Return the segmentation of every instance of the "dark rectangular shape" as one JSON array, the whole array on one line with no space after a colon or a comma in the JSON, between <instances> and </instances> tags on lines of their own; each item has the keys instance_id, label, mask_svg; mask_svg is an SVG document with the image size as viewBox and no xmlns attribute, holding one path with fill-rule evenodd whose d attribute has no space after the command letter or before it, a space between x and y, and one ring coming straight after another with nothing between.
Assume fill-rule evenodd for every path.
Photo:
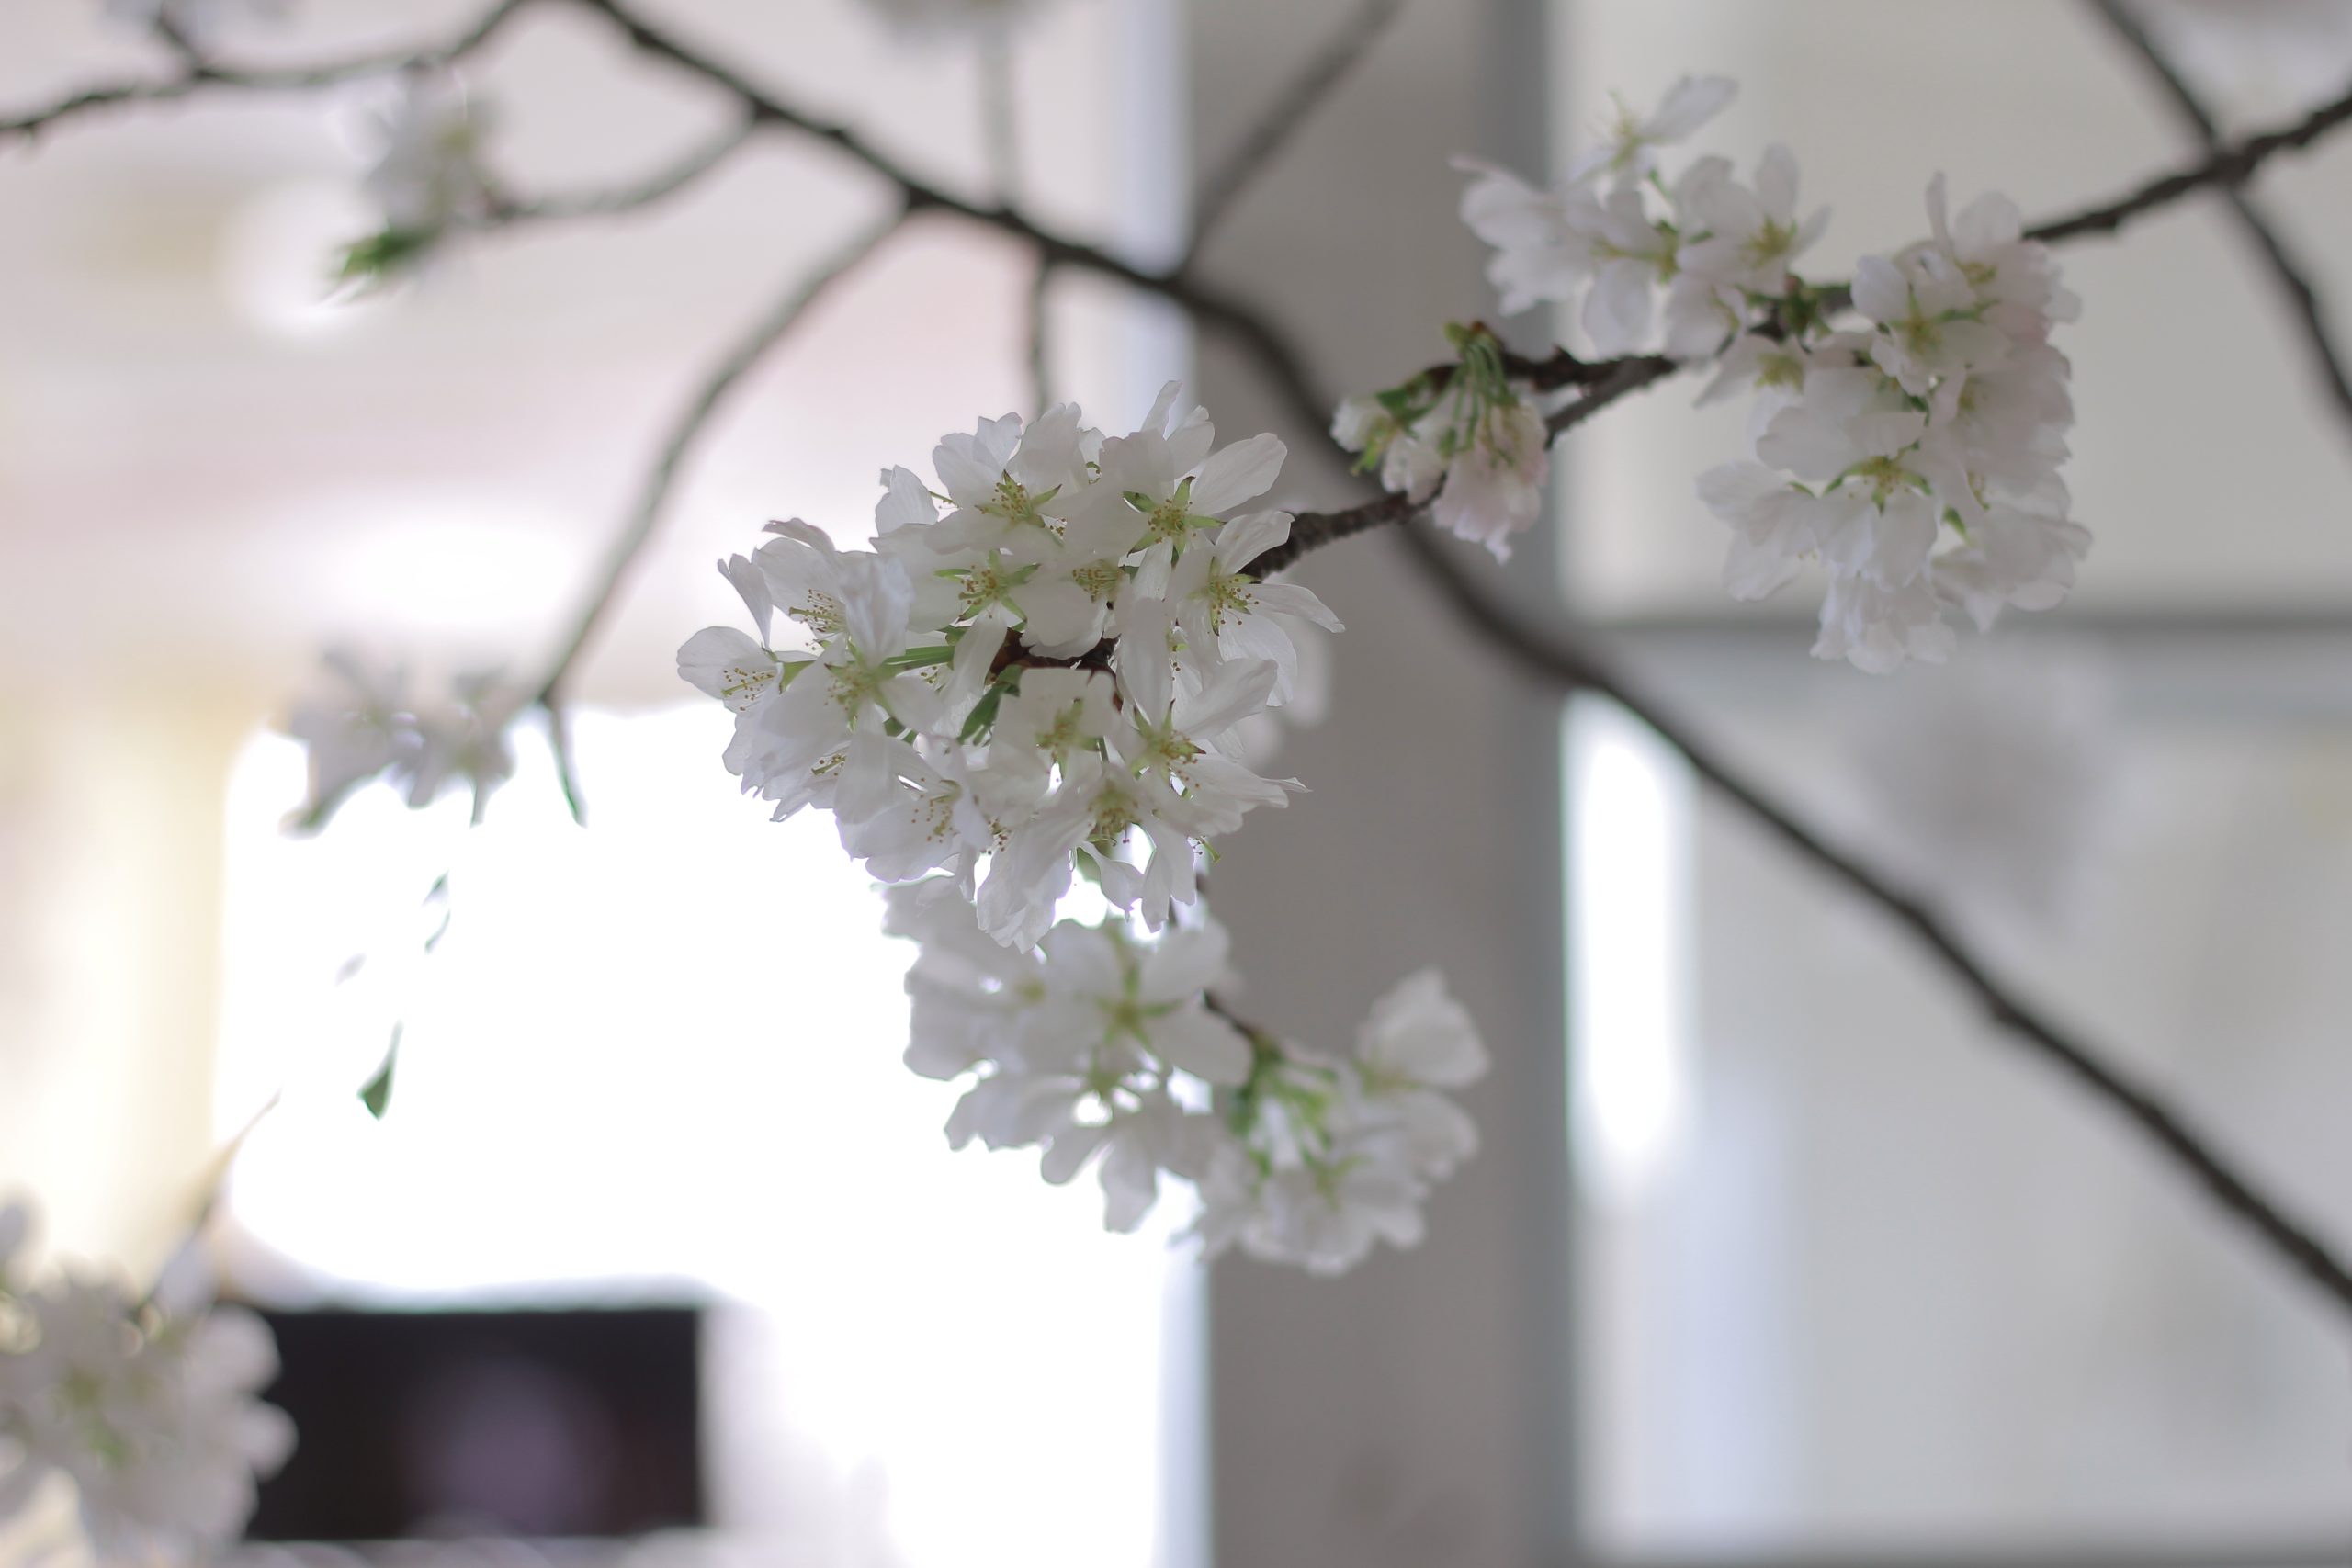
<instances>
[{"instance_id":1,"label":"dark rectangular shape","mask_svg":"<svg viewBox=\"0 0 2352 1568\"><path fill-rule=\"evenodd\" d=\"M264 1312L277 1341L283 1370L266 1396L295 1420L300 1446L281 1473L263 1486L250 1540L351 1540L451 1536L614 1537L703 1523L699 1370L700 1311L688 1306L605 1310L495 1312Z\"/></svg>"}]
</instances>

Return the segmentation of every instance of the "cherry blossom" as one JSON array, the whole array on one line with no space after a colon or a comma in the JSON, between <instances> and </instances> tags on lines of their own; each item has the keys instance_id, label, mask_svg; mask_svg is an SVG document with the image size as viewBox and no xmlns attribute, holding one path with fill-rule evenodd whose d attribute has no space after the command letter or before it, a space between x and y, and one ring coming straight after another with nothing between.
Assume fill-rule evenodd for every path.
<instances>
[{"instance_id":1,"label":"cherry blossom","mask_svg":"<svg viewBox=\"0 0 2352 1568\"><path fill-rule=\"evenodd\" d=\"M1754 458L1722 465L1699 477L1699 497L1732 530L1724 581L1736 598L1763 598L1815 569L1829 574L1815 654L1879 672L1949 656L1954 609L1985 630L2004 609L2046 610L2065 599L2090 543L2061 476L2073 414L2067 361L2050 339L2079 310L2046 247L2028 239L2016 204L1993 192L1951 213L1941 175L1927 189L1928 238L1894 253L1862 257L1847 286L1811 284L1792 270L1826 231L1827 209L1804 210L1794 154L1771 145L1744 184L1727 159L1705 155L1669 178L1661 153L1729 101L1729 83L1685 79L1646 119L1621 108L1604 145L1574 161L1560 186L1543 191L1506 171L1473 164L1462 216L1494 250L1488 270L1508 312L1544 300L1573 308L1596 353L1713 362L1700 403L1748 394ZM1427 378L1340 406L1332 431L1389 490L1425 502L1440 526L1496 547L1538 516L1545 425L1540 399L1521 387L1477 391L1501 379L1499 353L1474 350L1483 329L1454 329L1463 360L1452 381Z\"/></svg>"},{"instance_id":2,"label":"cherry blossom","mask_svg":"<svg viewBox=\"0 0 2352 1568\"><path fill-rule=\"evenodd\" d=\"M0 1523L17 1515L49 1477L63 1476L72 1483L85 1537L104 1562L205 1557L234 1539L254 1508L256 1476L273 1472L292 1450L293 1428L283 1414L254 1397L277 1370L274 1347L262 1320L239 1309L210 1306L210 1289L200 1270L176 1267L142 1302L115 1280L74 1274L30 1285L13 1271L0 1271L0 1318L8 1327L0 1364ZM21 1210L3 1228L23 1235Z\"/></svg>"}]
</instances>

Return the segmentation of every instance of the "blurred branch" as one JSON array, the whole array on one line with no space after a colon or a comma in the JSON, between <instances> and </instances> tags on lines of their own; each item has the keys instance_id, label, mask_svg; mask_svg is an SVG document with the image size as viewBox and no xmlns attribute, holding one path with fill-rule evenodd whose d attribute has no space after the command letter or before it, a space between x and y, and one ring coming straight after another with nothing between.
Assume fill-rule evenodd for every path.
<instances>
[{"instance_id":1,"label":"blurred branch","mask_svg":"<svg viewBox=\"0 0 2352 1568\"><path fill-rule=\"evenodd\" d=\"M168 6L159 5L150 25L150 30L157 40L187 68L200 70L204 63L204 51L175 17Z\"/></svg>"},{"instance_id":2,"label":"blurred branch","mask_svg":"<svg viewBox=\"0 0 2352 1568\"><path fill-rule=\"evenodd\" d=\"M1193 231L1186 248L1187 266L1199 254L1207 238L1238 200L1323 103L1352 75L1403 9L1406 0L1361 0L1317 54L1276 94L1272 108L1205 183L1196 202Z\"/></svg>"},{"instance_id":3,"label":"blurred branch","mask_svg":"<svg viewBox=\"0 0 2352 1568\"><path fill-rule=\"evenodd\" d=\"M1051 263L1041 260L1033 272L1027 298L1027 369L1030 384L1030 405L1033 417L1053 404L1054 399L1051 356L1050 292L1054 269Z\"/></svg>"},{"instance_id":4,"label":"blurred branch","mask_svg":"<svg viewBox=\"0 0 2352 1568\"><path fill-rule=\"evenodd\" d=\"M526 201L502 199L488 216L461 222L460 227L480 231L547 221L561 221L621 215L651 207L676 196L722 166L752 140L756 123L746 121L734 125L669 166L634 185L610 190L548 197Z\"/></svg>"},{"instance_id":5,"label":"blurred branch","mask_svg":"<svg viewBox=\"0 0 2352 1568\"><path fill-rule=\"evenodd\" d=\"M243 69L216 63L184 44L175 49L184 68L170 77L101 85L85 89L42 107L10 118L0 118L0 143L16 135L30 140L56 124L101 107L176 100L211 90L235 94L296 93L320 90L363 78L411 70L435 70L454 64L488 44L531 0L498 0L477 21L451 39L437 46L379 53L305 66Z\"/></svg>"},{"instance_id":6,"label":"blurred branch","mask_svg":"<svg viewBox=\"0 0 2352 1568\"><path fill-rule=\"evenodd\" d=\"M1008 24L984 28L975 40L982 135L991 191L1001 206L1014 206L1023 199L1023 188L1020 104L1012 28ZM1030 386L1024 412L1033 418L1052 403L1049 369L1047 296L1053 264L1041 252L1032 272L1025 300L1026 370Z\"/></svg>"},{"instance_id":7,"label":"blurred branch","mask_svg":"<svg viewBox=\"0 0 2352 1568\"><path fill-rule=\"evenodd\" d=\"M2341 415L2352 420L2352 383L2334 346L2324 308L2297 259L2255 198L2237 184L2222 186L2238 225L2261 254L2267 266L2301 323L2303 336L2312 362ZM2132 10L2120 0L2091 0L2091 6L2120 41L2137 58L2210 152L2226 141L2219 124Z\"/></svg>"},{"instance_id":8,"label":"blurred branch","mask_svg":"<svg viewBox=\"0 0 2352 1568\"><path fill-rule=\"evenodd\" d=\"M654 532L686 457L727 396L828 292L894 235L920 204L909 200L841 248L813 272L797 278L788 291L726 351L674 422L571 627L530 701L549 713L549 732L560 772L576 817L582 813L560 705L565 683Z\"/></svg>"},{"instance_id":9,"label":"blurred branch","mask_svg":"<svg viewBox=\"0 0 2352 1568\"><path fill-rule=\"evenodd\" d=\"M846 127L823 121L775 96L721 61L637 16L629 0L571 0L574 5L609 18L639 53L671 63L731 96L757 118L791 129L827 144L898 186L910 204L930 208L993 228L1035 247L1041 265L1093 272L1170 300L1272 367L1296 364L1299 356L1268 317L1233 296L1180 275L1144 268L1096 245L1048 230L1012 204L978 202L925 180ZM1285 392L1295 397L1305 389L1292 386Z\"/></svg>"},{"instance_id":10,"label":"blurred branch","mask_svg":"<svg viewBox=\"0 0 2352 1568\"><path fill-rule=\"evenodd\" d=\"M1573 638L1530 624L1466 573L1435 537L1421 529L1405 529L1399 536L1425 579L1462 625L1532 678L1557 688L1598 693L1638 717L1687 762L1700 779L1833 883L1863 899L1909 934L2007 1038L2051 1063L2130 1122L2161 1153L2186 1169L2229 1215L2245 1224L2342 1309L2352 1313L2352 1271L2311 1228L2266 1194L2165 1094L2030 1004L1998 978L1928 905L1806 824L1743 776L1720 752Z\"/></svg>"},{"instance_id":11,"label":"blurred branch","mask_svg":"<svg viewBox=\"0 0 2352 1568\"><path fill-rule=\"evenodd\" d=\"M2033 225L2025 231L2025 238L2054 244L2086 236L2114 234L2132 220L2208 188L2234 189L2248 181L2266 163L2281 152L2304 149L2352 118L2352 89L2318 107L2290 126L2216 147L2206 158L2151 181L2120 199Z\"/></svg>"},{"instance_id":12,"label":"blurred branch","mask_svg":"<svg viewBox=\"0 0 2352 1568\"><path fill-rule=\"evenodd\" d=\"M1023 192L1018 94L1010 26L999 25L983 28L975 44L978 79L982 137L992 191L1000 204L1009 206L1021 202Z\"/></svg>"}]
</instances>

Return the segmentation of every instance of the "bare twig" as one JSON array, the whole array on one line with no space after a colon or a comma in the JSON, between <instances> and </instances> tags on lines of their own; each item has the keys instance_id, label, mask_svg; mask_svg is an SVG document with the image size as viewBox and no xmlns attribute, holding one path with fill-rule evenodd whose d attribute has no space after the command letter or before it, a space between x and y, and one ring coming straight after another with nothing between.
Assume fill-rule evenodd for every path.
<instances>
[{"instance_id":1,"label":"bare twig","mask_svg":"<svg viewBox=\"0 0 2352 1568\"><path fill-rule=\"evenodd\" d=\"M2238 225L2259 253L2284 297L2300 320L2308 355L2341 416L2352 420L2352 381L2335 348L2324 307L2304 271L2257 201L2239 185L2222 187ZM2091 0L2091 7L2143 64L2209 152L2225 143L2222 128L2138 18L2121 0Z\"/></svg>"},{"instance_id":2,"label":"bare twig","mask_svg":"<svg viewBox=\"0 0 2352 1568\"><path fill-rule=\"evenodd\" d=\"M1015 59L1009 28L1002 26L985 27L975 42L983 144L993 194L1001 206L1015 206L1023 200L1020 123Z\"/></svg>"},{"instance_id":3,"label":"bare twig","mask_svg":"<svg viewBox=\"0 0 2352 1568\"><path fill-rule=\"evenodd\" d=\"M409 70L433 70L454 64L486 46L531 0L499 0L458 35L441 44L301 66L241 69L183 54L183 69L176 76L95 86L12 118L0 118L0 143L16 135L30 139L59 123L101 107L184 99L203 91L237 94L308 92L328 88L351 81Z\"/></svg>"},{"instance_id":4,"label":"bare twig","mask_svg":"<svg viewBox=\"0 0 2352 1568\"><path fill-rule=\"evenodd\" d=\"M839 249L816 270L801 277L728 349L676 418L565 640L551 661L531 701L550 712L549 733L576 816L580 810L568 752L567 731L560 712L564 685L653 533L685 459L726 397L831 288L875 253L919 206L910 201Z\"/></svg>"},{"instance_id":5,"label":"bare twig","mask_svg":"<svg viewBox=\"0 0 2352 1568\"><path fill-rule=\"evenodd\" d=\"M206 53L167 6L159 5L150 23L150 30L154 38L184 65L193 70L202 69Z\"/></svg>"},{"instance_id":6,"label":"bare twig","mask_svg":"<svg viewBox=\"0 0 2352 1568\"><path fill-rule=\"evenodd\" d=\"M1236 202L1322 104L1351 77L1404 8L1405 0L1360 0L1320 50L1276 94L1270 110L1201 188L1186 257L1196 257L1209 234L1229 212Z\"/></svg>"},{"instance_id":7,"label":"bare twig","mask_svg":"<svg viewBox=\"0 0 2352 1568\"><path fill-rule=\"evenodd\" d=\"M1828 878L1878 908L1911 935L2008 1038L2059 1067L2120 1115L2197 1179L2227 1213L2244 1222L2341 1307L2352 1312L2352 1273L2310 1227L2265 1194L2165 1095L2031 1005L1998 978L1921 899L1827 840L1751 783L1707 742L1646 694L1636 691L1583 644L1530 624L1462 570L1434 537L1409 527L1400 536L1424 578L1464 626L1533 678L1555 686L1601 694L1643 720L1712 788Z\"/></svg>"},{"instance_id":8,"label":"bare twig","mask_svg":"<svg viewBox=\"0 0 2352 1568\"><path fill-rule=\"evenodd\" d=\"M2291 125L2218 147L2204 159L2147 183L2120 199L2039 223L2028 229L2024 237L2053 244L2089 235L2112 235L2135 218L2158 210L2208 187L2229 189L2243 186L2268 161L2281 152L2304 149L2352 118L2352 89L2319 107Z\"/></svg>"},{"instance_id":9,"label":"bare twig","mask_svg":"<svg viewBox=\"0 0 2352 1568\"><path fill-rule=\"evenodd\" d=\"M1659 355L1639 355L1605 363L1605 373L1581 383L1582 389L1577 398L1551 414L1546 421L1547 431L1555 438L1623 398L1657 383L1683 368L1682 363Z\"/></svg>"},{"instance_id":10,"label":"bare twig","mask_svg":"<svg viewBox=\"0 0 2352 1568\"><path fill-rule=\"evenodd\" d=\"M616 216L653 207L680 194L724 165L752 139L756 124L748 120L732 126L670 165L635 184L614 189L500 202L492 211L480 218L462 220L458 226L473 230L496 230L518 225Z\"/></svg>"}]
</instances>

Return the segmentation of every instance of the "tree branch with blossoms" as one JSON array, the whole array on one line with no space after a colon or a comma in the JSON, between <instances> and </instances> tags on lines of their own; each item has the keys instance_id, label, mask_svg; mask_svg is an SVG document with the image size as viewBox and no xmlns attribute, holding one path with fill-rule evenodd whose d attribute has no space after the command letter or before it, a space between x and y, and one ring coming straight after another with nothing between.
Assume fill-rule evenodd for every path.
<instances>
[{"instance_id":1,"label":"tree branch with blossoms","mask_svg":"<svg viewBox=\"0 0 2352 1568\"><path fill-rule=\"evenodd\" d=\"M1283 536L1253 539L1260 552L1247 562L1226 562L1226 592L1238 592L1320 544L1426 515L1498 547L1534 517L1534 483L1548 440L1694 362L1719 361L1715 390L1775 379L1826 355L1831 371L1887 375L1913 407L1888 406L1869 428L1888 451L1854 446L1834 419L1808 432L1800 408L1797 429L1758 455L1780 457L1800 478L1792 486L1749 468L1718 478L1713 498L1746 535L1736 543L1735 575L1746 591L1777 585L1795 559L1820 554L1825 530L1836 533L1855 570L1848 592L1862 607L1842 606L1824 646L1869 664L1890 664L1906 654L1939 651L1948 633L1932 624L1934 598L1881 580L1910 560L1943 525L1926 506L1947 478L1903 461L1908 435L1934 422L1930 395L1948 386L1963 392L1971 366L1966 340L1986 341L1982 321L1958 319L1984 308L1967 283L1968 266L1999 265L1961 254L1962 246L1996 249L2106 231L2203 188L2235 188L2277 153L2308 145L2352 114L2352 96L2323 106L2294 125L2227 146L2118 200L2026 230L1994 212L1990 231L1951 237L1938 210L1935 243L1951 265L1906 276L1904 257L1886 260L1849 284L1800 285L1780 266L1807 240L1793 210L1792 162L1769 157L1755 191L1737 185L1722 160L1702 161L1698 177L1671 191L1651 175L1660 148L1696 128L1728 93L1724 84L1690 83L1648 120L1624 116L1613 141L1550 197L1489 170L1475 185L1464 213L1501 246L1497 273L1509 306L1535 299L1511 226L1557 200L1550 220L1585 258L1567 266L1570 286L1593 285L1586 313L1602 356L1585 359L1565 349L1533 361L1509 355L1483 328L1456 330L1457 359L1344 412L1340 430L1385 468L1399 456L1391 495L1336 513L1302 514ZM1042 269L1065 265L1105 275L1174 302L1249 351L1292 405L1306 413L1327 406L1279 326L1246 303L1196 281L1185 263L1159 274L1040 226L1005 199L988 206L920 180L854 133L793 108L707 52L645 21L621 0L570 0L617 26L632 49L695 76L735 100L749 128L709 158L690 159L691 178L707 171L760 126L774 125L821 141L884 176L910 206L937 209L1017 236L1036 246ZM2046 517L2022 525L2007 515L1997 520L2028 544L2026 570L2007 582L1984 579L1992 551L1964 536L1950 574L1965 585L1974 567L1980 619L2016 600L2061 594L2083 539L2060 520ZM410 228L434 243L445 231L524 220L532 205L497 198L486 178L455 181L461 197ZM1646 293L1670 261L1680 277L1666 306L1672 335L1668 354L1620 352L1642 334L1651 305ZM1795 843L1812 837L1753 792L1733 786L1729 793ZM650 529L639 510L604 581L615 585ZM1830 331L1829 320L1858 303L1873 317L1878 338ZM1244 141L1267 157L1303 118L1283 108L1270 131ZM1654 222L1641 209L1654 191L1667 198L1679 222ZM1990 511L1951 520L2000 539ZM1508 653L1514 642L1489 614L1475 623ZM1693 268L1683 253L1686 230L1692 247L1729 253ZM504 19L502 6L460 42L469 48ZM594 599L579 623L592 632L603 600ZM1877 350L1891 345L1894 365L1869 369ZM1031 651L1003 667L1028 671L1040 661ZM556 667L565 669L586 638L582 632ZM1929 337L1963 339L1955 356ZM1406 437L1426 423L1433 439L1418 445ZM300 73L306 81L334 77L333 67ZM1879 534L1894 535L1893 555L1881 555ZM436 139L458 145L469 168L469 139ZM1002 671L981 672L982 696ZM2006 1018L2020 1010L2005 999L1994 1010ZM1345 74L1335 71L1315 79L1328 87ZM1482 486L1456 484L1458 473L1482 479ZM1888 902L1865 878L1858 889ZM1561 400L1547 410L1528 405L1555 396ZM1903 613L1885 619L1890 594ZM1616 188L1596 192L1604 175ZM1962 975L1984 973L1971 959ZM1719 340L1737 332L1727 352Z\"/></svg>"},{"instance_id":2,"label":"tree branch with blossoms","mask_svg":"<svg viewBox=\"0 0 2352 1568\"><path fill-rule=\"evenodd\" d=\"M1703 331L1726 332L1718 320L1754 329L1747 377L1761 379L1771 368L1768 356L1795 356L1829 313L1854 302L1873 317L1875 336L1822 347L1847 357L1834 368L1883 378L1922 407L1895 405L1874 416L1858 402L1849 416L1878 420L1884 450L1836 446L1841 433L1819 411L1790 410L1816 428L1792 430L1775 448L1818 466L1819 455L1805 453L1801 437L1832 445L1831 465L1815 476L1822 491L1771 479L1767 490L1803 495L1813 507L1829 509L1828 528L1863 526L1864 554L1882 528L1896 532L1915 574L1932 547L1937 519L1924 505L1950 478L1899 460L1927 428L1928 394L2007 354L2015 333L2030 351L2041 349L2051 315L2068 307L2012 210L1981 205L1951 225L1943 216L1939 191L1930 197L1936 249L1919 248L1907 257L1945 256L1945 275L1906 276L1894 260L1866 265L1856 284L1807 289L1789 282L1790 294L1770 299L1747 289L1726 299L1719 282L1691 292ZM1391 425L1379 458L1443 407L1445 433L1475 432L1449 448L1443 439L1423 443L1421 476L1390 476L1399 494L1344 513L1301 518L1294 535L1318 543L1429 510L1438 514L1463 466L1493 444L1476 432L1498 409L1516 413L1516 492L1497 497L1493 482L1457 509L1453 529L1499 546L1509 532L1530 522L1538 473L1524 455L1540 454L1550 435L1679 367L1673 357L1634 355L1591 363L1563 352L1544 362L1512 361L1484 329L1464 329L1455 335L1461 359L1340 418L1341 440L1366 446L1367 427L1384 418ZM2058 1061L2190 1168L2230 1211L2247 1220L2335 1298L2352 1306L2352 1277L2308 1228L2263 1198L2169 1104L2011 996L1926 907L1788 817L1677 727L1661 725L1668 740L1690 754L1702 774L1856 890L1878 902L1930 948L2018 1038ZM2007 487L2030 500L2052 479L2054 468L2034 457L2020 473L1978 468L1962 490L1978 503L1977 530L1996 547L1967 540L1951 571L1984 619L2004 604L2042 604L2071 581L2071 567L2087 538L2059 517L2026 515L1996 520L1983 504L1988 485ZM1511 635L1509 621L1416 537L1424 566L1452 588L1469 622L1524 659L1543 648L1535 665L1552 676L1608 691L1654 720L1657 716L1586 657ZM1747 266L1779 266L1806 237L1792 210L1792 180L1770 211L1713 186L1713 197L1736 210L1711 222L1711 231L1737 241L1732 251ZM2029 354L2026 400L2048 405L2024 426L2023 436L2049 419L2065 419L2062 360ZM1864 663L1891 663L1886 654L1922 650L1914 644L1846 633L1829 648ZM1291 558L1298 547L1288 540L1241 559L1250 571L1234 570L1236 602L1248 603L1249 582ZM1527 389L1568 388L1575 397L1545 416L1523 408L1511 382L1523 374ZM1998 549L2002 521L2010 531L2052 535L2057 542L2033 550ZM1805 517L1783 544L1818 554L1825 525ZM934 777L923 784L936 802L960 791L955 782ZM1627 281L1645 298L1656 256ZM1636 308L1619 299L1609 304L1619 321L1632 321ZM1787 562L1775 562L1764 572L1777 587ZM1305 385L1304 368L1293 364L1283 379ZM1677 256L1676 275L1708 279L1706 269L1684 271ZM2012 572L2011 581L1987 580L1996 566ZM1922 283L1951 297L1920 299ZM1854 478L1862 480L1849 495L1833 495ZM1009 464L1016 453L1008 445L999 457ZM1202 647L1202 633L1181 645Z\"/></svg>"},{"instance_id":3,"label":"tree branch with blossoms","mask_svg":"<svg viewBox=\"0 0 2352 1568\"><path fill-rule=\"evenodd\" d=\"M1232 945L1202 898L1200 868L1252 812L1283 807L1297 781L1264 777L1246 761L1238 728L1293 695L1296 623L1340 624L1313 592L1272 578L1313 547L1420 520L1502 554L1539 516L1552 442L1623 399L1694 367L1713 372L1700 399L1757 398L1755 457L1701 477L1702 498L1732 530L1726 587L1760 597L1815 566L1830 573L1816 653L1879 671L1949 650L1955 609L1979 625L2062 601L2087 548L2061 476L2072 399L2052 333L2074 310L2049 250L2211 189L2235 197L2262 166L2352 120L2352 93L2275 130L2224 144L2119 199L2032 226L1998 197L1948 211L1940 178L1929 185L1927 240L1863 260L1849 281L1805 281L1792 269L1825 222L1799 209L1794 156L1770 148L1745 180L1721 157L1667 174L1665 156L1728 100L1728 82L1690 79L1546 187L1475 167L1462 215L1492 247L1502 308L1575 307L1590 351L1518 356L1480 323L1448 328L1453 357L1376 393L1333 403L1276 319L1197 275L1198 245L1238 194L1362 61L1398 0L1368 0L1206 186L1193 244L1174 267L1152 269L1029 216L1001 152L992 195L976 198L920 177L852 129L812 116L622 0L546 0L607 23L635 53L702 84L734 111L723 132L642 180L589 196L518 197L490 175L457 66L522 8L504 0L441 46L293 69L237 69L161 0L153 22L177 73L85 90L0 124L22 139L103 107L399 76L408 87L369 183L385 223L344 259L355 281L389 279L460 238L647 209L695 186L773 130L831 148L888 185L898 205L748 326L682 408L562 642L528 691L475 679L437 706L354 664L355 692L296 717L313 756L313 823L366 778L388 777L420 803L459 783L484 799L511 769L505 736L520 711L545 708L566 794L579 808L561 716L565 682L625 585L713 412L805 312L917 211L979 224L1028 243L1037 266L1032 357L1042 387L1044 281L1063 268L1095 273L1174 304L1244 349L1303 422L1322 425L1386 493L1348 508L1294 515L1269 506L1285 451L1271 434L1217 446L1209 419L1171 387L1136 430L1107 434L1065 403L944 436L925 475L892 468L865 550L795 520L722 565L752 628L707 627L680 649L680 673L734 714L725 765L779 817L817 807L888 893L886 930L916 942L909 1066L963 1085L949 1139L1038 1150L1048 1180L1097 1172L1113 1227L1134 1228L1171 1179L1198 1191L1197 1241L1331 1272L1420 1235L1422 1201L1476 1147L1476 1130L1451 1097L1486 1066L1475 1023L1433 972L1409 976L1375 1001L1348 1050L1304 1046L1221 1007ZM2311 1226L2257 1187L2177 1106L2005 983L1923 899L1788 811L1579 637L1510 611L1423 531L1404 527L1419 573L1482 643L1544 682L1606 694L1643 719L1714 790L1913 937L2004 1032L2105 1101L2338 1305L2352 1311L2352 1273ZM2323 344L2316 299L2275 243L2269 255Z\"/></svg>"}]
</instances>

